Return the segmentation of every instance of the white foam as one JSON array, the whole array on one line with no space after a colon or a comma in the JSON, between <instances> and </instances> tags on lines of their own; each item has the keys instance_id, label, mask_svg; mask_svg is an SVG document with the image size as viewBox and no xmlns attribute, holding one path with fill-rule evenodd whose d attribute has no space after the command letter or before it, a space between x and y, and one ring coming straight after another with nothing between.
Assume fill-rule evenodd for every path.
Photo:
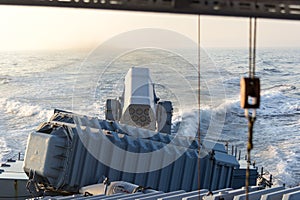
<instances>
[{"instance_id":1,"label":"white foam","mask_svg":"<svg viewBox=\"0 0 300 200\"><path fill-rule=\"evenodd\" d=\"M287 162L283 160L278 163L277 164L275 169L272 173L274 177L274 185L280 185L285 184L289 187L290 186L296 186L298 183L297 179L296 181L293 172L290 168Z\"/></svg>"},{"instance_id":2,"label":"white foam","mask_svg":"<svg viewBox=\"0 0 300 200\"><path fill-rule=\"evenodd\" d=\"M40 106L39 105L35 105L28 103L23 103L19 101L15 100L11 100L4 98L0 98L0 109L4 111L5 114L10 114L14 115L18 117L27 117L34 116L38 118L39 119L47 119L52 115L53 111L48 109L44 109Z\"/></svg>"},{"instance_id":3,"label":"white foam","mask_svg":"<svg viewBox=\"0 0 300 200\"><path fill-rule=\"evenodd\" d=\"M261 100L260 107L257 111L257 114L261 116L270 116L287 115L291 115L295 114L300 113L300 103L299 99L294 98L286 96L283 92L294 87L289 85L285 85L276 87L261 92ZM234 113L240 116L244 116L244 110L240 106L240 98L238 95L227 99L221 104L215 108L211 108L211 112L223 112L226 108L226 112Z\"/></svg>"},{"instance_id":4,"label":"white foam","mask_svg":"<svg viewBox=\"0 0 300 200\"><path fill-rule=\"evenodd\" d=\"M300 113L299 109L300 107L300 103L297 99L285 96L280 92L276 92L278 93L272 93L266 94L262 96L262 101L260 109L258 111L261 115L268 116L286 115L297 114L295 113Z\"/></svg>"},{"instance_id":5,"label":"white foam","mask_svg":"<svg viewBox=\"0 0 300 200\"><path fill-rule=\"evenodd\" d=\"M294 186L298 184L299 180L297 180L297 176L294 173L300 170L299 159L297 159L297 153L295 153L296 149L294 145L287 141L282 143L279 145L269 145L264 149L259 151L255 154L255 158L260 160L259 164L267 170L273 175L274 181L274 185L280 185L285 184L288 186Z\"/></svg>"},{"instance_id":6,"label":"white foam","mask_svg":"<svg viewBox=\"0 0 300 200\"><path fill-rule=\"evenodd\" d=\"M256 156L263 158L266 160L267 159L273 158L278 156L278 154L277 150L274 146L270 145L268 146L264 149L260 151L260 152L256 154Z\"/></svg>"},{"instance_id":7,"label":"white foam","mask_svg":"<svg viewBox=\"0 0 300 200\"><path fill-rule=\"evenodd\" d=\"M7 84L11 81L9 79L5 78L1 79L0 77L0 84Z\"/></svg>"},{"instance_id":8,"label":"white foam","mask_svg":"<svg viewBox=\"0 0 300 200\"><path fill-rule=\"evenodd\" d=\"M4 138L2 137L0 137L0 161L3 161L4 159L5 154L8 154L10 151L10 149L8 148Z\"/></svg>"}]
</instances>

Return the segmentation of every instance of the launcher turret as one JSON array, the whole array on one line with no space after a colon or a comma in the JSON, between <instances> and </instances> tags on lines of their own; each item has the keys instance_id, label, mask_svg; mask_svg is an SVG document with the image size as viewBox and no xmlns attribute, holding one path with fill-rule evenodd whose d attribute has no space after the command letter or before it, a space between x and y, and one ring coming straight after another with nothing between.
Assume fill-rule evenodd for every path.
<instances>
[{"instance_id":1,"label":"launcher turret","mask_svg":"<svg viewBox=\"0 0 300 200\"><path fill-rule=\"evenodd\" d=\"M108 120L119 121L120 123L138 127L146 129L159 131L165 133L170 133L171 131L172 110L173 110L171 101L159 101L155 93L155 89L150 74L150 70L147 68L132 67L134 68L130 68L125 77L123 95L118 99L108 99L106 103L106 119Z\"/></svg>"}]
</instances>

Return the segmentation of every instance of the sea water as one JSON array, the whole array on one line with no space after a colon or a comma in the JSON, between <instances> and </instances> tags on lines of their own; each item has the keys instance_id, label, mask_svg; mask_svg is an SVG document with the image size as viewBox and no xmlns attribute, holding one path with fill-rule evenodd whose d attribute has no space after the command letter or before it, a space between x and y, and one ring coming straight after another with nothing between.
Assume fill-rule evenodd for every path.
<instances>
[{"instance_id":1,"label":"sea water","mask_svg":"<svg viewBox=\"0 0 300 200\"><path fill-rule=\"evenodd\" d=\"M118 97L122 95L124 76L129 68L135 66L150 68L157 95L163 100L171 100L174 106L173 123L178 124L187 116L196 118L198 82L197 63L188 62L189 59L171 52L154 49L144 49L108 59L112 62L103 61L100 57L91 56L91 53L84 51L66 51L10 52L0 52L0 157L2 161L16 156L18 152L25 152L28 134L33 131L39 124L48 120L55 108L71 111L104 119L105 99ZM252 161L256 161L256 166L263 167L271 173L278 184L296 185L300 183L300 80L300 49L290 48L259 49L257 53L256 74L261 80L261 104L254 127L254 148L252 152ZM201 81L200 91L201 95L201 130L206 133L209 128L220 133L214 139L223 142L228 141L230 145L236 146L245 153L247 138L247 121L244 116L244 110L240 108L239 95L239 86L240 78L248 75L248 49L204 49L206 56L209 60L209 64L201 63L200 67ZM195 56L198 52L191 52L187 51L186 56ZM209 71L212 64L214 70ZM110 55L108 50L106 57Z\"/></svg>"}]
</instances>

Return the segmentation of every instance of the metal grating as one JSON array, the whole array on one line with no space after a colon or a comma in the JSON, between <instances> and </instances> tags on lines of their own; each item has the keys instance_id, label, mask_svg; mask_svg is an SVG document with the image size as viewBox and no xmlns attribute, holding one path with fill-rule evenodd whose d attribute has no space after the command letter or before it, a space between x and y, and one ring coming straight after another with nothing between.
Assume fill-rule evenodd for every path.
<instances>
[{"instance_id":1,"label":"metal grating","mask_svg":"<svg viewBox=\"0 0 300 200\"><path fill-rule=\"evenodd\" d=\"M66 197L67 196L50 197L46 197L43 199L54 199L58 200L67 199L98 199L117 200L115 199L129 200L148 199L155 200L159 199L160 200L197 200L201 199L208 200L219 200L223 199L228 200L240 200L245 199L245 188L237 189L235 190L228 188L220 190L213 191L211 196L207 196L208 190L203 190L197 191L197 190L189 192L185 192L181 190L167 193L156 192L143 194L144 193L126 194L117 194L109 196L102 195L90 196L77 195ZM250 192L249 194L251 200L270 200L274 199L283 200L295 200L300 198L300 187L287 188L281 187L277 187L260 190L255 186L250 188Z\"/></svg>"}]
</instances>

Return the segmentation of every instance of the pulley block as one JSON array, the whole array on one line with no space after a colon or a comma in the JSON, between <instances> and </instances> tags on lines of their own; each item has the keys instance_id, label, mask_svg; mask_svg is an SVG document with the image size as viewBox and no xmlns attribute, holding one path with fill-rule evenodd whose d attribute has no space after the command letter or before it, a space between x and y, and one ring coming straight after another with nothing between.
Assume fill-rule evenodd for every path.
<instances>
[{"instance_id":1,"label":"pulley block","mask_svg":"<svg viewBox=\"0 0 300 200\"><path fill-rule=\"evenodd\" d=\"M260 82L259 78L253 77L255 78L247 78L245 77L241 79L240 84L241 105L242 108L247 109L254 109L259 108L260 104Z\"/></svg>"}]
</instances>

